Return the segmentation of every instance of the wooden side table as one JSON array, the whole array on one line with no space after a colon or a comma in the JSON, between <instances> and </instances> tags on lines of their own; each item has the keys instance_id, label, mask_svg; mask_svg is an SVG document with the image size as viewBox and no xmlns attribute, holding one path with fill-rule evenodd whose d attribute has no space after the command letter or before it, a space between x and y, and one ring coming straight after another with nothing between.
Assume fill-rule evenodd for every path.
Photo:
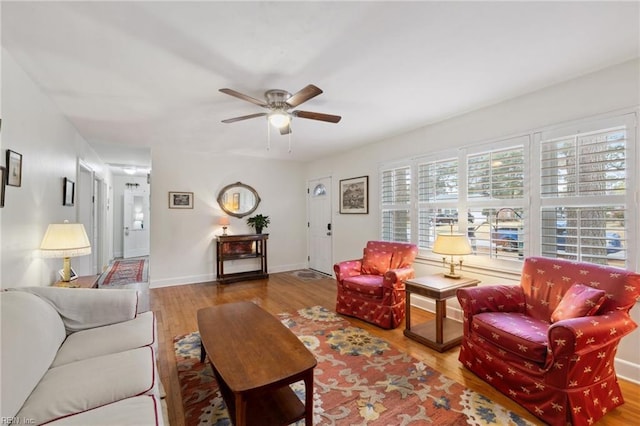
<instances>
[{"instance_id":1,"label":"wooden side table","mask_svg":"<svg viewBox=\"0 0 640 426\"><path fill-rule=\"evenodd\" d=\"M55 282L52 286L56 287L77 288L98 288L98 280L101 275L90 275L88 276L80 276L76 279L68 282L60 281Z\"/></svg>"},{"instance_id":2,"label":"wooden side table","mask_svg":"<svg viewBox=\"0 0 640 426\"><path fill-rule=\"evenodd\" d=\"M458 279L446 278L442 273L429 276L411 279L405 282L406 292L406 324L404 335L425 345L439 352L444 352L460 344L462 339L462 324L446 317L446 300L456 295L456 289L476 286L480 281L475 279L463 278ZM412 328L410 315L411 301L410 297L414 293L436 300L436 319L417 325Z\"/></svg>"}]
</instances>

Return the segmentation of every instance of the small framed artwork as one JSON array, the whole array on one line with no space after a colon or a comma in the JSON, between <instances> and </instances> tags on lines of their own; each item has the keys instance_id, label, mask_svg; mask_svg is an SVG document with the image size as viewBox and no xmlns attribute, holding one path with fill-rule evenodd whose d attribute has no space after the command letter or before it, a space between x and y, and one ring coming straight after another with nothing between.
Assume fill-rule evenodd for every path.
<instances>
[{"instance_id":1,"label":"small framed artwork","mask_svg":"<svg viewBox=\"0 0 640 426\"><path fill-rule=\"evenodd\" d=\"M74 206L75 183L74 182L65 177L64 179L63 196L63 206Z\"/></svg>"},{"instance_id":2,"label":"small framed artwork","mask_svg":"<svg viewBox=\"0 0 640 426\"><path fill-rule=\"evenodd\" d=\"M169 192L169 209L193 209L193 192Z\"/></svg>"},{"instance_id":3,"label":"small framed artwork","mask_svg":"<svg viewBox=\"0 0 640 426\"><path fill-rule=\"evenodd\" d=\"M4 166L0 166L0 175L1 179L0 184L0 208L4 207L5 201L5 197L6 173L6 169Z\"/></svg>"},{"instance_id":4,"label":"small framed artwork","mask_svg":"<svg viewBox=\"0 0 640 426\"><path fill-rule=\"evenodd\" d=\"M70 268L70 281L76 280L78 277L77 273L76 272L73 268ZM65 270L61 269L58 272L58 273L62 280L64 279L64 271Z\"/></svg>"},{"instance_id":5,"label":"small framed artwork","mask_svg":"<svg viewBox=\"0 0 640 426\"><path fill-rule=\"evenodd\" d=\"M368 214L368 176L363 176L359 177L341 180L340 181L340 214Z\"/></svg>"},{"instance_id":6,"label":"small framed artwork","mask_svg":"<svg viewBox=\"0 0 640 426\"><path fill-rule=\"evenodd\" d=\"M6 154L7 172L6 185L20 187L22 179L22 156L23 155L11 150L7 150Z\"/></svg>"}]
</instances>

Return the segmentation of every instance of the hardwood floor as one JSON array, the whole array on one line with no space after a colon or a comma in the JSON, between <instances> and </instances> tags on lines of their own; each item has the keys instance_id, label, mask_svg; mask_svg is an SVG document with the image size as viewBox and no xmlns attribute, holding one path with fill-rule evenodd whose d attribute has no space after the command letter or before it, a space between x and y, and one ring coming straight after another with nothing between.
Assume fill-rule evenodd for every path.
<instances>
[{"instance_id":1,"label":"hardwood floor","mask_svg":"<svg viewBox=\"0 0 640 426\"><path fill-rule=\"evenodd\" d=\"M252 301L271 313L292 312L305 307L319 305L335 310L336 287L335 280L331 278L303 281L287 273L270 274L269 280L240 282L226 285L218 285L214 282L162 288L150 290L150 304L157 317L159 340L158 360L160 377L167 393L168 423L172 426L181 426L185 425L173 345L173 337L197 330L196 311L204 307L238 301ZM531 414L462 367L457 359L458 349L454 348L444 353L438 353L403 336L404 324L393 330L384 330L354 318L346 317L352 324L386 340L399 349L422 361L431 367L471 389L482 394L534 423L540 423ZM625 404L605 416L597 425L605 426L636 424L640 416L640 386L620 379ZM434 318L433 314L412 308L412 324Z\"/></svg>"}]
</instances>

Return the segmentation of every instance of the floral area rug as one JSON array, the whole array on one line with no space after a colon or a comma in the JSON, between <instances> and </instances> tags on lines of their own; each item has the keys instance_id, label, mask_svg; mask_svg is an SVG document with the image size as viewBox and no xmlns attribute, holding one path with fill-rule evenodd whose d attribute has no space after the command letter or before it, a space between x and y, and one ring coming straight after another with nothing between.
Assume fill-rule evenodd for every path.
<instances>
[{"instance_id":1,"label":"floral area rug","mask_svg":"<svg viewBox=\"0 0 640 426\"><path fill-rule=\"evenodd\" d=\"M318 364L314 371L314 425L533 425L521 417L475 392L446 377L417 360L395 349L386 341L370 334L365 330L351 326L349 322L323 307L316 306L300 310L297 314L280 314L280 319L316 356ZM198 332L187 334L174 339L178 374L183 400L186 425L231 425L228 414L209 363L200 364L200 338ZM300 382L290 386L304 402L304 383Z\"/></svg>"},{"instance_id":2,"label":"floral area rug","mask_svg":"<svg viewBox=\"0 0 640 426\"><path fill-rule=\"evenodd\" d=\"M138 258L118 260L114 261L109 267L101 276L98 282L98 287L120 286L148 281L148 257L143 258Z\"/></svg>"}]
</instances>

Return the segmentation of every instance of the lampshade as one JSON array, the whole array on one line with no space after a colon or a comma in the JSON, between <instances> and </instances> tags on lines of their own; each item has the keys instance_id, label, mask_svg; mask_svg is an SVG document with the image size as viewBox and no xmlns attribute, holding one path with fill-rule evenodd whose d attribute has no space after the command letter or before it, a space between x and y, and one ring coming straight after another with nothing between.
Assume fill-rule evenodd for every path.
<instances>
[{"instance_id":1,"label":"lampshade","mask_svg":"<svg viewBox=\"0 0 640 426\"><path fill-rule=\"evenodd\" d=\"M450 234L438 234L435 241L432 249L433 253L455 256L456 255L464 255L472 253L472 248L467 236L463 234L458 234L452 233Z\"/></svg>"},{"instance_id":2,"label":"lampshade","mask_svg":"<svg viewBox=\"0 0 640 426\"><path fill-rule=\"evenodd\" d=\"M83 256L91 253L91 246L83 224L66 222L61 224L50 224L47 230L40 246L43 256L61 258Z\"/></svg>"},{"instance_id":3,"label":"lampshade","mask_svg":"<svg viewBox=\"0 0 640 426\"><path fill-rule=\"evenodd\" d=\"M228 216L221 216L218 221L219 225L223 226L227 226L230 224L230 220Z\"/></svg>"}]
</instances>

